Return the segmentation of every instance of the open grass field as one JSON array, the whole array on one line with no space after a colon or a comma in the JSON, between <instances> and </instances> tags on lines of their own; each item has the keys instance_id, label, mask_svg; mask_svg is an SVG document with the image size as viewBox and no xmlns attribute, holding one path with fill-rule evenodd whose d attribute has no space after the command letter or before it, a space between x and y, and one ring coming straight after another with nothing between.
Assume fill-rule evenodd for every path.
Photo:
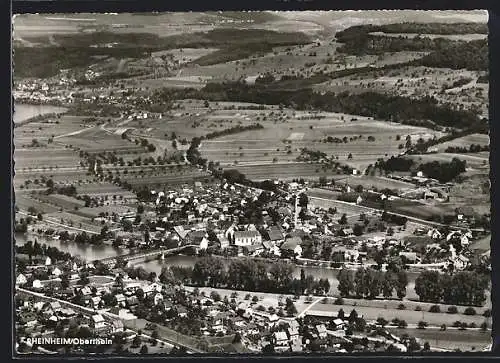
<instances>
[{"instance_id":1,"label":"open grass field","mask_svg":"<svg viewBox=\"0 0 500 363\"><path fill-rule=\"evenodd\" d=\"M478 168L487 168L489 165L489 153L487 152L485 153L464 154L446 153L440 153L417 155L410 155L409 157L419 162L424 162L424 163L436 161L441 162L449 162L453 158L457 158L461 160L465 160L467 164L467 167Z\"/></svg>"},{"instance_id":2,"label":"open grass field","mask_svg":"<svg viewBox=\"0 0 500 363\"><path fill-rule=\"evenodd\" d=\"M203 141L200 149L203 155L210 160L218 161L222 164L267 163L276 158L278 162L284 162L295 161L303 148L325 152L329 156L337 157L340 162L363 171L368 165L376 163L377 159L400 154L399 146L407 135L417 139L421 137L425 139L442 136L442 132L435 132L427 129L379 121L348 115L325 113L318 114L322 119L296 114L295 117L279 121L262 120L262 115L257 122L263 125L263 129L247 131L210 140ZM325 142L327 137L348 138L346 143ZM369 136L374 141L367 141ZM359 121L350 121L354 118ZM350 153L352 158L348 159Z\"/></svg>"},{"instance_id":3,"label":"open grass field","mask_svg":"<svg viewBox=\"0 0 500 363\"><path fill-rule=\"evenodd\" d=\"M469 148L472 144L477 145L485 146L490 144L490 140L488 135L482 134L472 134L440 144L439 144L434 147L438 148L438 151L443 152L449 147L462 147ZM477 154L472 154L475 155Z\"/></svg>"},{"instance_id":4,"label":"open grass field","mask_svg":"<svg viewBox=\"0 0 500 363\"><path fill-rule=\"evenodd\" d=\"M442 331L434 329L427 329L423 330L419 329L404 329L390 328L388 329L397 335L407 334L421 340L422 342L428 342L432 348L436 348L453 350L458 349L462 351L481 351L491 343L491 331L469 330L465 331L455 330L450 330Z\"/></svg>"},{"instance_id":5,"label":"open grass field","mask_svg":"<svg viewBox=\"0 0 500 363\"><path fill-rule=\"evenodd\" d=\"M130 198L131 197L135 197L134 193L127 191L113 184L105 182L95 182L97 183L84 184L77 187L77 193L80 195L98 196L109 195L118 195Z\"/></svg>"},{"instance_id":6,"label":"open grass field","mask_svg":"<svg viewBox=\"0 0 500 363\"><path fill-rule=\"evenodd\" d=\"M43 170L31 170L27 169L26 171L16 172L14 179L14 184L17 189L28 180L32 182L29 187L32 188L42 188L46 189L45 185L41 181L42 177L48 179L52 179L55 185L63 185L72 184L76 186L85 185L89 183L93 183L96 177L92 175L87 175L86 170L69 170L51 169L53 170L47 169ZM40 184L37 185L33 183L37 178Z\"/></svg>"},{"instance_id":7,"label":"open grass field","mask_svg":"<svg viewBox=\"0 0 500 363\"><path fill-rule=\"evenodd\" d=\"M91 222L90 218L73 213L75 211L60 212L59 211L50 213L45 216L45 221L49 221L62 224L67 225L73 226L75 228L79 228L95 232L100 232L102 225L96 222ZM57 225L53 226L53 228L57 229Z\"/></svg>"},{"instance_id":8,"label":"open grass field","mask_svg":"<svg viewBox=\"0 0 500 363\"><path fill-rule=\"evenodd\" d=\"M211 178L208 173L204 173L200 171L191 172L179 175L167 175L147 177L142 178L140 177L134 178L136 177L125 178L126 181L134 187L147 185L148 186L175 185L188 184L192 184L196 181L203 181L210 180Z\"/></svg>"},{"instance_id":9,"label":"open grass field","mask_svg":"<svg viewBox=\"0 0 500 363\"><path fill-rule=\"evenodd\" d=\"M359 215L363 213L368 215L371 214L371 210L364 207L353 204L349 204L341 202L337 200L326 200L320 197L315 197L311 195L309 197L309 203L313 206L323 208L323 209L336 208L337 212L338 218L344 214L349 218L352 219L347 221L355 223L358 219Z\"/></svg>"},{"instance_id":10,"label":"open grass field","mask_svg":"<svg viewBox=\"0 0 500 363\"><path fill-rule=\"evenodd\" d=\"M470 248L472 250L482 251L486 251L491 249L491 235L489 235L485 237L475 241L471 243Z\"/></svg>"},{"instance_id":11,"label":"open grass field","mask_svg":"<svg viewBox=\"0 0 500 363\"><path fill-rule=\"evenodd\" d=\"M91 219L97 217L102 213L115 213L120 214L134 211L135 209L123 204L114 204L111 200L110 205L106 205L101 207L91 207L93 208L85 207L81 208L77 211L72 211L72 214Z\"/></svg>"},{"instance_id":12,"label":"open grass field","mask_svg":"<svg viewBox=\"0 0 500 363\"><path fill-rule=\"evenodd\" d=\"M16 193L15 198L15 206L17 207L22 211L26 212L29 207L34 207L38 212L43 214L56 212L60 209L58 207L45 203L39 201L26 194Z\"/></svg>"},{"instance_id":13,"label":"open grass field","mask_svg":"<svg viewBox=\"0 0 500 363\"><path fill-rule=\"evenodd\" d=\"M75 168L79 166L80 160L77 153L68 149L34 149L14 150L14 156L15 164L17 172L30 172L35 170L39 170L41 171L45 169L48 173L49 170L56 170L60 168Z\"/></svg>"},{"instance_id":14,"label":"open grass field","mask_svg":"<svg viewBox=\"0 0 500 363\"><path fill-rule=\"evenodd\" d=\"M121 138L120 136L105 130L101 127L94 127L83 130L81 133L58 137L58 142L89 152L118 151L142 150L144 149L127 140Z\"/></svg>"},{"instance_id":15,"label":"open grass field","mask_svg":"<svg viewBox=\"0 0 500 363\"><path fill-rule=\"evenodd\" d=\"M426 321L429 325L440 326L444 323L448 328L457 320L468 323L466 324L474 323L478 326L487 319L480 315L470 316L459 314L449 314L445 312L441 313L431 313L427 311L417 311L409 309L405 310L399 310L396 308L386 307L388 308L381 307L363 306L357 305L353 307L348 306L348 310L354 308L358 313L363 314L364 318L368 320L375 320L380 317L382 317L389 321L395 318L404 320L409 324L418 324L419 321ZM318 303L310 311L330 311L337 312L340 308L338 305Z\"/></svg>"},{"instance_id":16,"label":"open grass field","mask_svg":"<svg viewBox=\"0 0 500 363\"><path fill-rule=\"evenodd\" d=\"M282 163L276 163L263 164L251 165L252 164L244 165L242 164L231 167L236 169L245 175L249 180L260 181L268 179L283 180L289 180L301 178L308 180L318 180L319 177L323 176L330 178L338 174L337 172L331 169L323 170L321 164L297 163L298 162Z\"/></svg>"},{"instance_id":17,"label":"open grass field","mask_svg":"<svg viewBox=\"0 0 500 363\"><path fill-rule=\"evenodd\" d=\"M432 34L402 33L396 33L374 32L368 33L373 36L394 37L413 38L418 37L434 39L439 38L447 39L452 40L467 41L478 40L487 38L487 34Z\"/></svg>"},{"instance_id":18,"label":"open grass field","mask_svg":"<svg viewBox=\"0 0 500 363\"><path fill-rule=\"evenodd\" d=\"M62 208L66 210L75 210L75 206L77 208L83 207L85 203L82 201L75 198L64 195L56 194L47 195L43 194L39 194L34 197L48 204L54 205L54 206Z\"/></svg>"}]
</instances>

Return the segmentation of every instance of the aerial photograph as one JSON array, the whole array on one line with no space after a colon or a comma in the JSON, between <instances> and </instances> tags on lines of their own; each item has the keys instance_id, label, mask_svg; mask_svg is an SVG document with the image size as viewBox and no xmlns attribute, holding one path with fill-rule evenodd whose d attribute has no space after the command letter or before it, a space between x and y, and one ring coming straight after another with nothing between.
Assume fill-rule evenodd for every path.
<instances>
[{"instance_id":1,"label":"aerial photograph","mask_svg":"<svg viewBox=\"0 0 500 363\"><path fill-rule=\"evenodd\" d=\"M364 353L425 354L429 352L483 352L491 350L491 309L489 109L488 11L384 11L305 11L25 14L12 16L14 207L12 252L14 356L22 358L36 356L176 356L352 354Z\"/></svg>"}]
</instances>

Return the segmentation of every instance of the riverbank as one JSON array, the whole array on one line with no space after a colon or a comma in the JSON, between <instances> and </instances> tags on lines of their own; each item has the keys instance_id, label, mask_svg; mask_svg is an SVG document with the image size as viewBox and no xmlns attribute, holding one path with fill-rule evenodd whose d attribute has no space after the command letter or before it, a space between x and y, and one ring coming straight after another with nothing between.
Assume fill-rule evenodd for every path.
<instances>
[{"instance_id":1,"label":"riverbank","mask_svg":"<svg viewBox=\"0 0 500 363\"><path fill-rule=\"evenodd\" d=\"M38 104L15 103L14 108L13 119L16 126L24 124L30 122L37 121L39 117L51 115L55 116L59 114L62 114L68 111L68 108L52 105L44 104L36 105Z\"/></svg>"}]
</instances>

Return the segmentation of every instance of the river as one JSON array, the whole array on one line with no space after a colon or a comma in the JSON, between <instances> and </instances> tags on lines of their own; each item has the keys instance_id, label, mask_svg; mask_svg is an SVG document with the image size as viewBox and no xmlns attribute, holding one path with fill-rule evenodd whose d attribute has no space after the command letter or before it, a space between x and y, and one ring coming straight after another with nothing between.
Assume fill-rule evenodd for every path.
<instances>
[{"instance_id":1,"label":"river","mask_svg":"<svg viewBox=\"0 0 500 363\"><path fill-rule=\"evenodd\" d=\"M38 242L50 246L56 247L60 250L90 261L111 257L127 253L127 251L107 245L95 246L77 244L73 242L64 242L50 238L39 236L28 237L28 235L16 234L16 245L23 245L28 239L33 240L37 238ZM140 266L144 267L146 271L159 274L163 266L170 266L193 267L196 262L203 257L182 255L167 256L163 261L159 260L144 261L136 263L135 266ZM336 293L338 282L337 278L338 270L324 267L304 266L300 266L294 265L293 276L300 279L301 269L304 269L306 275L312 275L315 279L325 278L329 280L331 287L331 291ZM414 291L414 282L419 273L409 272L407 273L409 281L407 292L409 298L416 298ZM225 264L229 263L231 259L226 259Z\"/></svg>"},{"instance_id":2,"label":"river","mask_svg":"<svg viewBox=\"0 0 500 363\"><path fill-rule=\"evenodd\" d=\"M15 103L14 108L14 113L13 117L14 123L19 123L29 119L36 116L51 113L61 113L66 111L66 108L49 105L42 105L20 104Z\"/></svg>"}]
</instances>

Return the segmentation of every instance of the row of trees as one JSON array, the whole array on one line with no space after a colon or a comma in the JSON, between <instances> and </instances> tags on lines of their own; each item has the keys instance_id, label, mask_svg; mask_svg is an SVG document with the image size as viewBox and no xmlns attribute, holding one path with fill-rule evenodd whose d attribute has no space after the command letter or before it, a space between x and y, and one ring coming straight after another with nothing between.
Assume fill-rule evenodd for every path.
<instances>
[{"instance_id":1,"label":"row of trees","mask_svg":"<svg viewBox=\"0 0 500 363\"><path fill-rule=\"evenodd\" d=\"M469 148L465 147L457 146L450 146L445 149L446 154L447 153L476 153L484 151L489 151L490 149L489 145L470 144Z\"/></svg>"},{"instance_id":2,"label":"row of trees","mask_svg":"<svg viewBox=\"0 0 500 363\"><path fill-rule=\"evenodd\" d=\"M196 262L193 268L173 268L163 271L159 277L163 281L183 281L198 286L221 287L239 290L294 294L299 295L306 294L322 295L327 293L330 289L330 284L328 279L315 279L312 275L307 275L302 270L300 279L294 278L292 265L281 262L270 264L250 259L233 260L226 267L222 259L214 257L205 257Z\"/></svg>"},{"instance_id":3,"label":"row of trees","mask_svg":"<svg viewBox=\"0 0 500 363\"><path fill-rule=\"evenodd\" d=\"M459 305L470 305L479 306L483 305L486 299L485 291L489 284L487 276L467 271L459 272L452 275L442 274L436 271L423 271L415 282L415 290L421 301Z\"/></svg>"},{"instance_id":4,"label":"row of trees","mask_svg":"<svg viewBox=\"0 0 500 363\"><path fill-rule=\"evenodd\" d=\"M212 132L204 136L205 139L212 139L223 136L230 135L246 131L253 130L263 129L264 128L261 124L257 123L258 124L254 124L246 126L237 126L226 129L225 130Z\"/></svg>"},{"instance_id":5,"label":"row of trees","mask_svg":"<svg viewBox=\"0 0 500 363\"><path fill-rule=\"evenodd\" d=\"M390 271L384 272L368 268L361 267L355 272L344 268L340 270L337 277L339 282L338 287L341 296L346 297L366 298L373 299L382 294L386 298L391 298L395 291L398 298L401 299L406 296L406 288L408 283L407 274L403 271L396 272Z\"/></svg>"}]
</instances>

